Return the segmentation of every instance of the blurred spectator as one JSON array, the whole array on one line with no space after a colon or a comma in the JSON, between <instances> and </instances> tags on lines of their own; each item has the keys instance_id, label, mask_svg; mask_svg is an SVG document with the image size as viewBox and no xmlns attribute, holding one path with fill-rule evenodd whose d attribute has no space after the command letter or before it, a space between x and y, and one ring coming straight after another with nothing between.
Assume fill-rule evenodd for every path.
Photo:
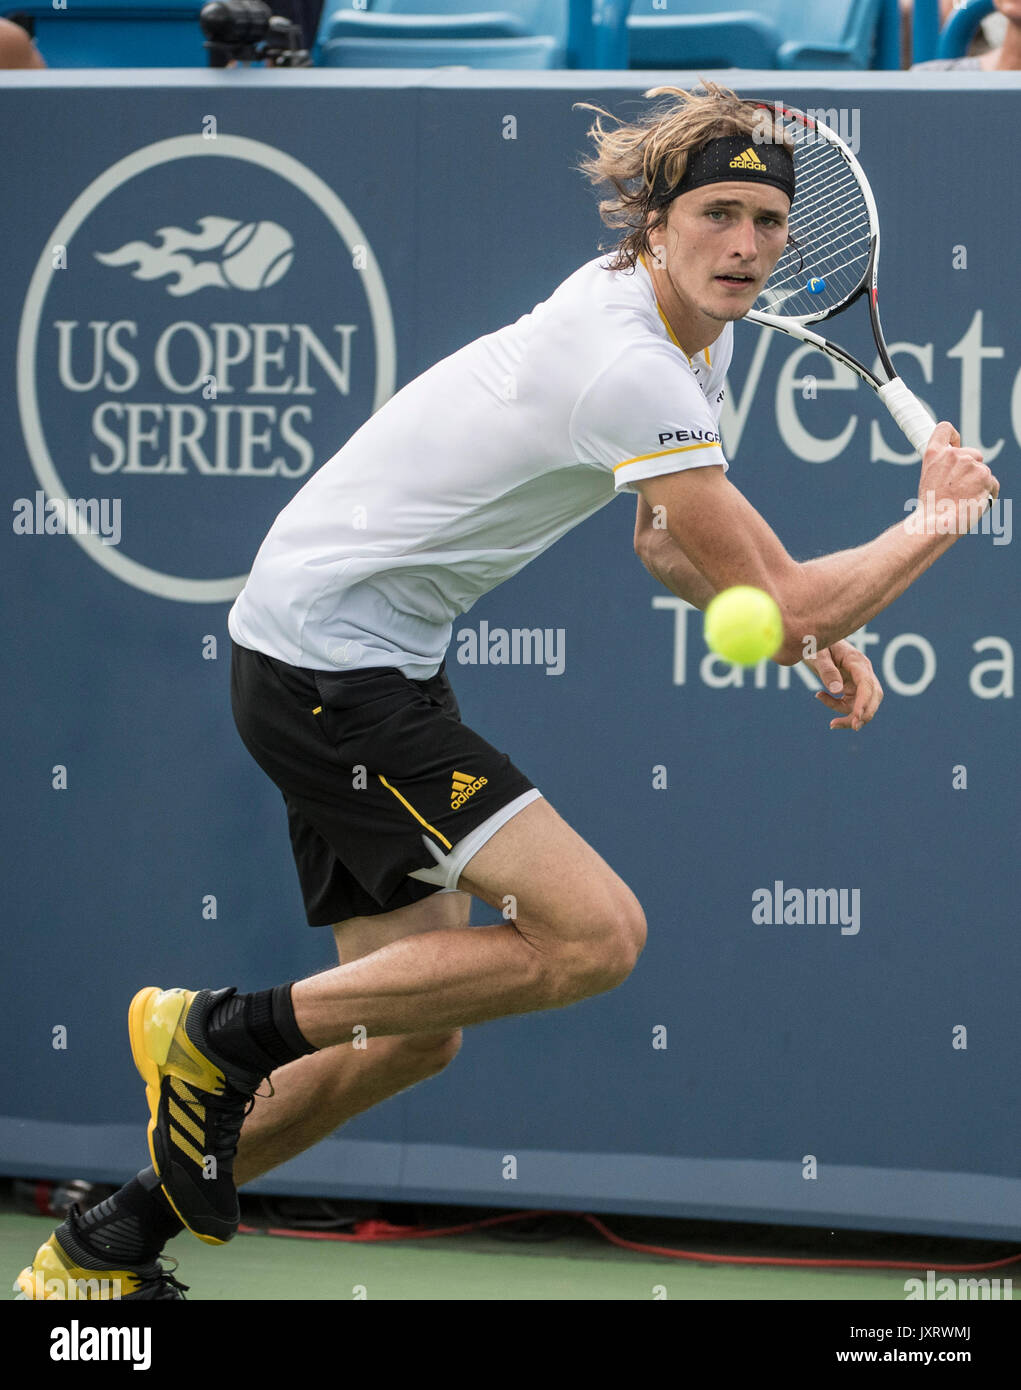
<instances>
[{"instance_id":1,"label":"blurred spectator","mask_svg":"<svg viewBox=\"0 0 1021 1390\"><path fill-rule=\"evenodd\" d=\"M304 47L311 51L314 43L324 5L324 0L268 0L273 13L287 18L301 27Z\"/></svg>"},{"instance_id":2,"label":"blurred spectator","mask_svg":"<svg viewBox=\"0 0 1021 1390\"><path fill-rule=\"evenodd\" d=\"M39 69L47 67L26 28L8 19L0 18L0 69Z\"/></svg>"},{"instance_id":3,"label":"blurred spectator","mask_svg":"<svg viewBox=\"0 0 1021 1390\"><path fill-rule=\"evenodd\" d=\"M976 70L993 71L1021 70L1021 0L993 0L998 14L989 17L978 34L979 39L988 28L1002 32L1002 39L997 46L988 48L985 52L956 59L939 59L914 65L913 71L955 70L960 71Z\"/></svg>"}]
</instances>

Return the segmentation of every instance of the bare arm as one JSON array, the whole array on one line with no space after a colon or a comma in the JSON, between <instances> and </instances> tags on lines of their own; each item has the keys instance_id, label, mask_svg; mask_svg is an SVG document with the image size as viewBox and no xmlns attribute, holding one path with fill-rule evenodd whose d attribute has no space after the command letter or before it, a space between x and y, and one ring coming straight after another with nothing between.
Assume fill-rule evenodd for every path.
<instances>
[{"instance_id":1,"label":"bare arm","mask_svg":"<svg viewBox=\"0 0 1021 1390\"><path fill-rule=\"evenodd\" d=\"M774 659L781 665L794 665L803 658L805 638L813 638L817 650L828 648L862 626L891 603L953 544L958 536L898 522L866 545L803 563L796 563L758 512L727 479L721 467L710 466L641 481L635 484L648 508L663 507L668 533L690 565L705 578L705 590L676 571L695 597L680 593L691 601L736 584L750 584L768 591L777 601L784 619L785 641ZM986 487L998 493L998 484L973 451L961 450L949 441L957 436L950 426L940 426L927 450L921 486L937 484L937 491L978 497ZM650 572L670 575L672 563L647 526L641 533L636 525L636 550L642 556L648 550ZM651 520L652 511L639 516Z\"/></svg>"},{"instance_id":2,"label":"bare arm","mask_svg":"<svg viewBox=\"0 0 1021 1390\"><path fill-rule=\"evenodd\" d=\"M815 657L805 659L807 665L827 689L815 693L835 715L829 728L860 730L874 717L883 699L883 690L867 657L845 641L828 648L818 648ZM635 533L635 549L649 573L672 592L703 611L717 591L692 564L666 529L653 524L653 513L645 499L639 495Z\"/></svg>"},{"instance_id":3,"label":"bare arm","mask_svg":"<svg viewBox=\"0 0 1021 1390\"><path fill-rule=\"evenodd\" d=\"M654 527L652 510L643 497L639 494L635 533L635 551L650 574L670 591L703 612L716 591L706 578L689 560L667 529Z\"/></svg>"}]
</instances>

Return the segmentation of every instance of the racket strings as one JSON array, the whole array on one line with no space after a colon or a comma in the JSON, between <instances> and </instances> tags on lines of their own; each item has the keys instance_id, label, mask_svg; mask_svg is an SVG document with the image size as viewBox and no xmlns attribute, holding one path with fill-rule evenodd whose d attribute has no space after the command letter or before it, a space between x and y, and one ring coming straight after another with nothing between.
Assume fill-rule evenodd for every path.
<instances>
[{"instance_id":1,"label":"racket strings","mask_svg":"<svg viewBox=\"0 0 1021 1390\"><path fill-rule=\"evenodd\" d=\"M797 193L788 227L794 244L788 246L756 304L755 308L787 317L814 316L838 306L859 287L868 262L872 232L868 205L855 173L836 146L797 123L788 129L793 136Z\"/></svg>"},{"instance_id":2,"label":"racket strings","mask_svg":"<svg viewBox=\"0 0 1021 1390\"><path fill-rule=\"evenodd\" d=\"M811 313L838 303L854 290L860 282L869 255L870 229L867 221L857 226L848 226L842 206L821 208L810 216L803 217L790 229L795 245L789 251L786 265L782 262L769 283L775 289L799 291L811 295L811 300L806 299L805 306L793 312ZM814 295L808 287L809 281L826 283L813 285Z\"/></svg>"}]
</instances>

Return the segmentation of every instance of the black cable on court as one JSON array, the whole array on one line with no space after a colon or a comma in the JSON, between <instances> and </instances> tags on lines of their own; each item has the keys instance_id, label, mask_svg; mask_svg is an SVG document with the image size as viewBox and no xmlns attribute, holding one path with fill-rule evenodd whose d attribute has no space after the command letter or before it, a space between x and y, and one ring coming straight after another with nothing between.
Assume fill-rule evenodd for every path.
<instances>
[{"instance_id":1,"label":"black cable on court","mask_svg":"<svg viewBox=\"0 0 1021 1390\"><path fill-rule=\"evenodd\" d=\"M378 1244L437 1238L482 1231L520 1242L551 1241L564 1237L580 1222L586 1224L612 1245L636 1253L711 1265L883 1270L931 1270L935 1273L964 1273L1002 1268L1021 1261L1021 1251L999 1259L973 1263L950 1264L933 1261L787 1257L770 1255L732 1255L673 1248L627 1239L614 1233L601 1218L585 1212L567 1212L544 1210L518 1211L441 1226L399 1225L375 1215L335 1214L336 1208L325 1199L317 1199L324 1213L317 1219L285 1226L256 1227L242 1223L239 1234L364 1244ZM272 1221L276 1212L270 1199L262 1198L263 1209ZM341 1225L352 1227L346 1232L326 1228Z\"/></svg>"}]
</instances>

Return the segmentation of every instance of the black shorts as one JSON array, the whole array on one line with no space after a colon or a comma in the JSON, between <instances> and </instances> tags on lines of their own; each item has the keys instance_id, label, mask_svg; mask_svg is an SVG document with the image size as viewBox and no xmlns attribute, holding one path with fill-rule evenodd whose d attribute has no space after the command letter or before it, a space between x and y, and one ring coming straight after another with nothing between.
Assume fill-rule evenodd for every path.
<instances>
[{"instance_id":1,"label":"black shorts","mask_svg":"<svg viewBox=\"0 0 1021 1390\"><path fill-rule=\"evenodd\" d=\"M232 642L231 697L235 722L246 748L285 796L292 847L310 927L393 911L442 890L454 889L466 863L498 828L541 793L507 758L464 724L444 667L429 681L412 681L394 667L375 667L336 673L294 667Z\"/></svg>"}]
</instances>

